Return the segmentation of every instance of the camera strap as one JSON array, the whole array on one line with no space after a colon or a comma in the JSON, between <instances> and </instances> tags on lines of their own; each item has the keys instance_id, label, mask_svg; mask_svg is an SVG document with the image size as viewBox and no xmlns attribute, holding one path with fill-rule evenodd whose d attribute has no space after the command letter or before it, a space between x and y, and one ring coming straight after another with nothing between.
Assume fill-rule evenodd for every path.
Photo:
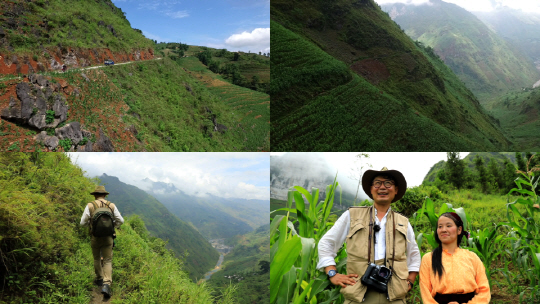
<instances>
[{"instance_id":1,"label":"camera strap","mask_svg":"<svg viewBox=\"0 0 540 304\"><path fill-rule=\"evenodd\" d=\"M374 206L373 205L370 209L370 216L369 233L368 251L368 264L370 263L371 259L371 246L372 240L371 242L372 236L372 229L374 224L373 221L373 214L372 216ZM374 259L375 261L375 256Z\"/></svg>"}]
</instances>

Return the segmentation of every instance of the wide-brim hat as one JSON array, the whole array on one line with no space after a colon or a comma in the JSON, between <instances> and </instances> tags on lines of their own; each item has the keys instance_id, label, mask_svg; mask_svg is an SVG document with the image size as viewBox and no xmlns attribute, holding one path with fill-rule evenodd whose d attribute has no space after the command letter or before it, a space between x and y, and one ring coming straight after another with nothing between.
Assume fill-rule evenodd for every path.
<instances>
[{"instance_id":1,"label":"wide-brim hat","mask_svg":"<svg viewBox=\"0 0 540 304\"><path fill-rule=\"evenodd\" d=\"M108 196L109 192L106 191L104 186L97 186L94 191L95 192L90 193L91 195L100 194L107 194Z\"/></svg>"},{"instance_id":2,"label":"wide-brim hat","mask_svg":"<svg viewBox=\"0 0 540 304\"><path fill-rule=\"evenodd\" d=\"M372 199L373 199L371 191L372 182L374 178L380 175L388 175L393 177L395 181L398 188L398 191L392 202L392 203L397 201L401 199L404 195L406 191L407 187L407 183L403 175L400 171L394 170L388 170L387 167L383 167L380 171L372 170L368 170L363 174L362 181L362 186L365 193Z\"/></svg>"}]
</instances>

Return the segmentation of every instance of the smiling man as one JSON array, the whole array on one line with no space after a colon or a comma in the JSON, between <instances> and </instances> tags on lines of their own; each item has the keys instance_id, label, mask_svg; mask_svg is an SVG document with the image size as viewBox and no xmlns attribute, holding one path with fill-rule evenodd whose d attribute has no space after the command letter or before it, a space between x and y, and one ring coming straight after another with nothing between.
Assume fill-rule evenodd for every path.
<instances>
[{"instance_id":1,"label":"smiling man","mask_svg":"<svg viewBox=\"0 0 540 304\"><path fill-rule=\"evenodd\" d=\"M407 188L407 183L401 172L384 167L381 171L369 170L365 172L362 178L362 185L365 192L374 201L372 206L352 207L341 216L330 230L323 236L318 245L319 257L317 268L327 274L332 284L341 286L341 292L346 299L345 304L360 303L406 303L406 295L413 285L420 267L420 253L415 240L414 232L407 218L391 209L391 204L402 198ZM347 275L337 273L335 259L337 252L345 242L347 246Z\"/></svg>"}]
</instances>

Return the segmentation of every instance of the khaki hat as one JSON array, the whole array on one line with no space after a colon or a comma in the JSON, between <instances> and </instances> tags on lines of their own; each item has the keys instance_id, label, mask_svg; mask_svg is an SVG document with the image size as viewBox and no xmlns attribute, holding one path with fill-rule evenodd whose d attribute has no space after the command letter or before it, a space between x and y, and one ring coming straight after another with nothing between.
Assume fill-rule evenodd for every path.
<instances>
[{"instance_id":1,"label":"khaki hat","mask_svg":"<svg viewBox=\"0 0 540 304\"><path fill-rule=\"evenodd\" d=\"M383 167L380 171L372 170L368 170L363 174L362 181L362 186L365 193L372 199L373 199L371 192L372 181L376 177L380 175L388 175L393 177L395 181L398 188L398 191L392 202L392 203L397 201L402 198L405 193L407 188L407 184L405 179L403 175L400 171L394 170L388 170L387 167Z\"/></svg>"},{"instance_id":2,"label":"khaki hat","mask_svg":"<svg viewBox=\"0 0 540 304\"><path fill-rule=\"evenodd\" d=\"M93 191L95 192L90 193L91 195L100 194L107 194L108 196L109 192L106 191L104 186L96 186L95 190Z\"/></svg>"}]
</instances>

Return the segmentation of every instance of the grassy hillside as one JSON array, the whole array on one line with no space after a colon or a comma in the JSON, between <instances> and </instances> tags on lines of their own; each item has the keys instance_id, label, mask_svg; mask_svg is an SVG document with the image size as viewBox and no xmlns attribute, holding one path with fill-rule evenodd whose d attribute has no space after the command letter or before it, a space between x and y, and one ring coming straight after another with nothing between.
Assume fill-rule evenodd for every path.
<instances>
[{"instance_id":1,"label":"grassy hillside","mask_svg":"<svg viewBox=\"0 0 540 304\"><path fill-rule=\"evenodd\" d=\"M143 219L149 231L155 236L168 241L168 247L172 249L178 258L185 260L185 268L189 275L192 279L201 278L207 271L213 267L218 259L219 254L200 233L168 211L166 207L153 197L149 195L144 191L135 187L121 182L118 178L104 174L100 178L101 183L105 185L107 190L111 194L106 198L116 204L121 212L126 215L137 214Z\"/></svg>"},{"instance_id":2,"label":"grassy hillside","mask_svg":"<svg viewBox=\"0 0 540 304\"><path fill-rule=\"evenodd\" d=\"M71 162L66 155L58 153L0 153L0 230L0 303L90 303L93 289L92 283L94 274L88 229L79 226L81 215L87 202L92 199L90 193L96 185L83 175L83 171ZM206 285L193 283L185 272L184 263L174 257L165 247L165 242L158 238L149 237L143 222L138 216L128 218L117 234L113 265L113 303L155 302L166 303L215 303L213 291ZM218 302L231 303L228 289Z\"/></svg>"},{"instance_id":3,"label":"grassy hillside","mask_svg":"<svg viewBox=\"0 0 540 304\"><path fill-rule=\"evenodd\" d=\"M413 40L417 40L432 48L476 96L484 103L511 89L518 89L524 87L531 87L540 77L540 73L536 69L532 60L490 29L474 15L461 7L457 5L440 1L432 1L430 5L418 5L390 4L383 6L395 22L400 25Z\"/></svg>"},{"instance_id":4,"label":"grassy hillside","mask_svg":"<svg viewBox=\"0 0 540 304\"><path fill-rule=\"evenodd\" d=\"M501 127L514 143L517 150L535 150L540 148L540 138L537 136L540 129L540 121L539 117L540 105L540 87L533 89L518 90L510 91L502 95L487 108L494 117L501 122Z\"/></svg>"},{"instance_id":5,"label":"grassy hillside","mask_svg":"<svg viewBox=\"0 0 540 304\"><path fill-rule=\"evenodd\" d=\"M269 242L269 224L259 227L254 231L243 236L238 236L233 240L234 249L225 256L222 269L213 275L209 281L209 286L215 286L219 288L225 288L231 283L237 284L237 289L242 291L242 296L238 298L238 303L253 304L264 304L269 303L269 291L270 285L268 268L263 267L269 262L270 257Z\"/></svg>"},{"instance_id":6,"label":"grassy hillside","mask_svg":"<svg viewBox=\"0 0 540 304\"><path fill-rule=\"evenodd\" d=\"M229 147L229 151L239 151L243 150L252 151L270 151L270 95L262 92L259 92L232 84L221 76L216 74L211 71L195 57L190 56L185 58L178 58L177 63L194 78L199 80L206 87L208 91L218 98L222 106L227 106L235 117L235 121L233 125L228 126L234 134L242 139L242 144Z\"/></svg>"},{"instance_id":7,"label":"grassy hillside","mask_svg":"<svg viewBox=\"0 0 540 304\"><path fill-rule=\"evenodd\" d=\"M272 112L272 149L276 151L350 151L360 147L367 150L392 151L448 151L454 148L468 150L504 150L509 144L494 120L483 111L477 99L448 68L427 50L414 44L372 0L354 1L345 0L334 2L297 0L293 1L271 1L271 42L273 47L271 95L274 106Z\"/></svg>"},{"instance_id":8,"label":"grassy hillside","mask_svg":"<svg viewBox=\"0 0 540 304\"><path fill-rule=\"evenodd\" d=\"M95 143L100 137L100 128L111 141L113 151L252 151L269 150L269 98L266 94L235 86L222 81L226 86L219 88L208 88L206 83L169 58L110 67L94 70L70 70L66 73L44 73L49 87L66 98L67 110L67 118L57 128L71 122L77 121L91 133L86 140ZM40 131L26 123L2 117L0 121L0 151L21 151L54 150L35 138ZM22 82L30 83L29 77L22 80L12 79L0 83L0 111L10 108L11 100L18 100L16 87ZM214 131L217 124L225 126L228 130ZM55 136L55 128L46 128L48 135ZM203 65L195 58L185 58L186 61L193 60L195 65ZM69 150L72 145L54 148L58 150ZM73 146L74 150L83 149L83 143Z\"/></svg>"},{"instance_id":9,"label":"grassy hillside","mask_svg":"<svg viewBox=\"0 0 540 304\"><path fill-rule=\"evenodd\" d=\"M28 56L35 55L42 58L45 49L67 48L84 49L109 49L115 52L130 52L137 49L142 49L146 50L153 47L154 43L143 36L141 31L132 28L124 13L109 0L88 1L74 0L69 2L58 0L33 0L29 1L17 0L10 0L0 3L0 11L4 12L0 18L0 53L6 54L24 54Z\"/></svg>"},{"instance_id":10,"label":"grassy hillside","mask_svg":"<svg viewBox=\"0 0 540 304\"><path fill-rule=\"evenodd\" d=\"M507 6L504 6L490 12L473 12L476 16L500 35L507 40L513 45L517 46L534 61L540 61L540 35L538 28L540 25L540 15L532 12L525 12L521 10L513 9Z\"/></svg>"}]
</instances>

